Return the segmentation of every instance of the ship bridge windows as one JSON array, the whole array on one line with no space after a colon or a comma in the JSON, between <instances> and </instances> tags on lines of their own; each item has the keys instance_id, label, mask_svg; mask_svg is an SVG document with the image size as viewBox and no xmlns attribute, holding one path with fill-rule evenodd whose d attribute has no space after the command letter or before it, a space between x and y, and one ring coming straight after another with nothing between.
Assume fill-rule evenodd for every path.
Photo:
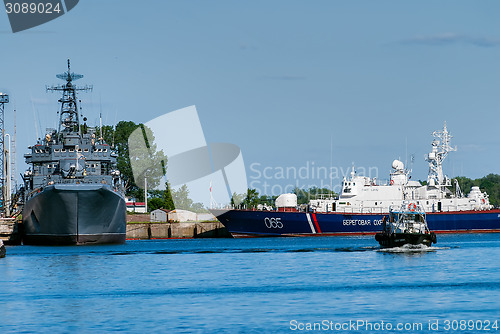
<instances>
[{"instance_id":1,"label":"ship bridge windows","mask_svg":"<svg viewBox=\"0 0 500 334\"><path fill-rule=\"evenodd\" d=\"M106 162L103 162L101 165L101 175L109 175L111 171L111 167L110 163Z\"/></svg>"},{"instance_id":2,"label":"ship bridge windows","mask_svg":"<svg viewBox=\"0 0 500 334\"><path fill-rule=\"evenodd\" d=\"M34 175L37 176L35 175L40 175L42 172L42 165L40 163L36 163L34 164L33 165Z\"/></svg>"},{"instance_id":3,"label":"ship bridge windows","mask_svg":"<svg viewBox=\"0 0 500 334\"><path fill-rule=\"evenodd\" d=\"M57 170L58 164L56 163L52 163L54 164L47 164L48 173L49 172L51 173Z\"/></svg>"},{"instance_id":4,"label":"ship bridge windows","mask_svg":"<svg viewBox=\"0 0 500 334\"><path fill-rule=\"evenodd\" d=\"M61 152L65 153L66 151L67 150L63 148L62 150L61 148Z\"/></svg>"},{"instance_id":5,"label":"ship bridge windows","mask_svg":"<svg viewBox=\"0 0 500 334\"><path fill-rule=\"evenodd\" d=\"M89 150L90 149L86 148L85 147L84 152L89 152Z\"/></svg>"},{"instance_id":6,"label":"ship bridge windows","mask_svg":"<svg viewBox=\"0 0 500 334\"><path fill-rule=\"evenodd\" d=\"M61 150L56 148L55 148L54 151L56 153L57 153Z\"/></svg>"},{"instance_id":7,"label":"ship bridge windows","mask_svg":"<svg viewBox=\"0 0 500 334\"><path fill-rule=\"evenodd\" d=\"M74 152L74 149L69 149L70 154L71 153Z\"/></svg>"}]
</instances>

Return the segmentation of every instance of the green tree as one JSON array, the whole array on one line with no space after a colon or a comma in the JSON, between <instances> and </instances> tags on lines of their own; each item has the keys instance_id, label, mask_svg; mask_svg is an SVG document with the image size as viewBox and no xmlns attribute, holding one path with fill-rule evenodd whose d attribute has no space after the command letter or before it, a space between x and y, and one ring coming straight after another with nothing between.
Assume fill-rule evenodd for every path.
<instances>
[{"instance_id":1,"label":"green tree","mask_svg":"<svg viewBox=\"0 0 500 334\"><path fill-rule=\"evenodd\" d=\"M155 137L151 129L141 125L132 132L128 138L128 156L130 163L134 183L137 188L145 188L146 180L148 189L153 189L160 185L162 179L166 172L166 165L167 159L162 150L159 150L155 142Z\"/></svg>"},{"instance_id":2,"label":"green tree","mask_svg":"<svg viewBox=\"0 0 500 334\"><path fill-rule=\"evenodd\" d=\"M241 194L233 193L232 197L231 198L231 205L234 207L241 207L245 198L245 194Z\"/></svg>"},{"instance_id":3,"label":"green tree","mask_svg":"<svg viewBox=\"0 0 500 334\"><path fill-rule=\"evenodd\" d=\"M109 126L103 126L103 137L106 143L108 143L114 149L118 156L117 159L117 167L121 174L121 176L125 186L126 195L134 197L141 201L144 200L144 196L143 192L134 181L134 179L129 157L128 139L132 132L140 126L131 121L119 121L115 127ZM100 129L96 128L97 135L100 133Z\"/></svg>"},{"instance_id":4,"label":"green tree","mask_svg":"<svg viewBox=\"0 0 500 334\"><path fill-rule=\"evenodd\" d=\"M455 179L457 180L461 190L464 195L468 194L473 186L475 185L473 180L470 179L466 177L456 177ZM456 185L454 181L452 183L451 191L454 195L456 192Z\"/></svg>"},{"instance_id":5,"label":"green tree","mask_svg":"<svg viewBox=\"0 0 500 334\"><path fill-rule=\"evenodd\" d=\"M170 189L170 194L176 209L180 209L187 210L200 213L201 212L207 212L202 203L194 202L189 196L189 191L188 187L184 183L178 190Z\"/></svg>"},{"instance_id":6,"label":"green tree","mask_svg":"<svg viewBox=\"0 0 500 334\"><path fill-rule=\"evenodd\" d=\"M275 205L275 201L277 197L278 196L272 196L262 195L259 197L258 204L260 204L273 206Z\"/></svg>"},{"instance_id":7,"label":"green tree","mask_svg":"<svg viewBox=\"0 0 500 334\"><path fill-rule=\"evenodd\" d=\"M490 174L478 180L476 180L480 189L487 192L489 196L490 203L496 207L500 204L500 175L494 174Z\"/></svg>"},{"instance_id":8,"label":"green tree","mask_svg":"<svg viewBox=\"0 0 500 334\"><path fill-rule=\"evenodd\" d=\"M298 188L296 187L293 192L293 193L297 195L297 204L299 205L304 204L308 204L311 199L319 198L322 195L328 197L335 197L338 195L327 188L322 188L312 187L308 189L304 189Z\"/></svg>"},{"instance_id":9,"label":"green tree","mask_svg":"<svg viewBox=\"0 0 500 334\"><path fill-rule=\"evenodd\" d=\"M184 184L177 190L171 189L171 193L174 204L177 209L190 210L193 203L193 200L189 198L189 191L188 186Z\"/></svg>"},{"instance_id":10,"label":"green tree","mask_svg":"<svg viewBox=\"0 0 500 334\"><path fill-rule=\"evenodd\" d=\"M259 204L259 194L256 189L252 189L248 188L247 191L245 198L243 201L243 204L247 209L254 208Z\"/></svg>"},{"instance_id":11,"label":"green tree","mask_svg":"<svg viewBox=\"0 0 500 334\"><path fill-rule=\"evenodd\" d=\"M164 202L162 198L157 197L153 197L153 198L148 199L148 211L155 211L153 210L164 208Z\"/></svg>"},{"instance_id":12,"label":"green tree","mask_svg":"<svg viewBox=\"0 0 500 334\"><path fill-rule=\"evenodd\" d=\"M485 177L473 180L469 178L465 177L458 177L454 178L457 179L460 187L464 195L467 195L471 190L472 186L478 186L481 190L486 192L489 196L490 203L496 207L500 206L500 175L494 174L490 174ZM456 188L454 182L451 191L455 194Z\"/></svg>"},{"instance_id":13,"label":"green tree","mask_svg":"<svg viewBox=\"0 0 500 334\"><path fill-rule=\"evenodd\" d=\"M175 205L172 196L172 190L170 185L168 181L167 181L165 185L166 186L166 190L163 191L163 196L164 208L170 210L171 210L175 209Z\"/></svg>"},{"instance_id":14,"label":"green tree","mask_svg":"<svg viewBox=\"0 0 500 334\"><path fill-rule=\"evenodd\" d=\"M170 183L166 182L166 190L152 190L148 191L148 210L152 211L158 209L164 209L171 210L176 209L171 195Z\"/></svg>"},{"instance_id":15,"label":"green tree","mask_svg":"<svg viewBox=\"0 0 500 334\"><path fill-rule=\"evenodd\" d=\"M137 124L131 121L120 121L114 127L107 125L102 127L102 137L118 155L117 160L117 167L124 182L126 195L133 197L140 201L144 201L144 181L146 176L149 189L155 189L160 183L163 175L165 175L167 159L163 152L157 148L153 132L142 124ZM172 201L169 201L170 194L168 191L168 195L163 195L163 205L160 200L155 200L153 206L159 205L173 208ZM96 131L97 137L100 137L101 129L97 126ZM148 189L148 194L153 193ZM129 160L132 156L133 160ZM136 179L134 178L134 171ZM151 198L158 198L154 196Z\"/></svg>"}]
</instances>

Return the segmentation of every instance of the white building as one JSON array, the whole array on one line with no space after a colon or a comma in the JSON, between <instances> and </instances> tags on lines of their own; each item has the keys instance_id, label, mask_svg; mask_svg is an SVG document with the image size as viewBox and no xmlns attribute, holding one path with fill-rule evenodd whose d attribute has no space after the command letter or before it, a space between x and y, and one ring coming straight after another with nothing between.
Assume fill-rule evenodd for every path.
<instances>
[{"instance_id":1,"label":"white building","mask_svg":"<svg viewBox=\"0 0 500 334\"><path fill-rule=\"evenodd\" d=\"M153 210L150 215L150 222L167 222L168 214L169 210L163 209L155 209L157 210Z\"/></svg>"},{"instance_id":2,"label":"white building","mask_svg":"<svg viewBox=\"0 0 500 334\"><path fill-rule=\"evenodd\" d=\"M168 221L175 221L179 222L196 221L197 219L197 214L193 212L185 210L177 209L173 210L168 213Z\"/></svg>"}]
</instances>

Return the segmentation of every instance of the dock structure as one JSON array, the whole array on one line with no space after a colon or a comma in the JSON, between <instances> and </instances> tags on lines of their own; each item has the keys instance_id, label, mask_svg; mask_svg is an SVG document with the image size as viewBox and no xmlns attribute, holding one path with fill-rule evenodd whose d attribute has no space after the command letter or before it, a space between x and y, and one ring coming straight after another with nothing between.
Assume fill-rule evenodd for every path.
<instances>
[{"instance_id":1,"label":"dock structure","mask_svg":"<svg viewBox=\"0 0 500 334\"><path fill-rule=\"evenodd\" d=\"M127 223L127 239L172 239L195 238L231 238L230 234L224 226L219 222L214 221L212 222L169 222L167 223L149 222Z\"/></svg>"},{"instance_id":2,"label":"dock structure","mask_svg":"<svg viewBox=\"0 0 500 334\"><path fill-rule=\"evenodd\" d=\"M0 218L0 239L6 244L21 244L22 224L18 224L18 221L14 218Z\"/></svg>"},{"instance_id":3,"label":"dock structure","mask_svg":"<svg viewBox=\"0 0 500 334\"><path fill-rule=\"evenodd\" d=\"M141 221L138 215L134 215L127 224L126 237L129 240L165 239L211 238L231 238L230 234L224 226L218 221L175 222L155 222ZM0 238L6 245L18 245L22 243L22 222L18 221L13 218L0 218ZM138 222L133 220L139 220Z\"/></svg>"}]
</instances>

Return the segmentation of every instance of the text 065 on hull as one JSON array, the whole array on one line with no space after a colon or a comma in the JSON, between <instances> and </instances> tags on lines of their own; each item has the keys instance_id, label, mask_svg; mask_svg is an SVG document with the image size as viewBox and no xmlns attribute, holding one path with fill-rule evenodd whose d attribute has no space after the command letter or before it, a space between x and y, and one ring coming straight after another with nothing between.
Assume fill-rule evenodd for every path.
<instances>
[{"instance_id":1,"label":"text 065 on hull","mask_svg":"<svg viewBox=\"0 0 500 334\"><path fill-rule=\"evenodd\" d=\"M30 148L31 152L25 155L26 161L31 167L24 173L24 197L23 220L24 230L23 243L56 245L61 244L80 244L121 243L125 242L126 224L126 208L123 190L119 172L116 168L116 155L95 129L80 123L80 112L76 95L77 90L91 90L89 86L78 88L71 82L84 76L70 72L70 64L68 59L68 71L56 76L66 81L63 85L48 88L48 90L62 92L58 129L48 129L46 135Z\"/></svg>"}]
</instances>

